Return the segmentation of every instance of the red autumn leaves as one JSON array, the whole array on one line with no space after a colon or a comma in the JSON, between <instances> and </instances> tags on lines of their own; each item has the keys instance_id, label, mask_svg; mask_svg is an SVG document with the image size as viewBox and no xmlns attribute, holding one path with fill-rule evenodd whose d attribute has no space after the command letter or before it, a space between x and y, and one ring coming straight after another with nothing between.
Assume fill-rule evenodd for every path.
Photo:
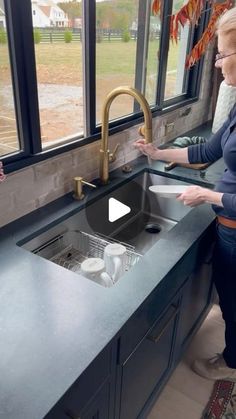
<instances>
[{"instance_id":1,"label":"red autumn leaves","mask_svg":"<svg viewBox=\"0 0 236 419\"><path fill-rule=\"evenodd\" d=\"M228 0L222 3L215 4L213 0L208 3L211 5L212 11L210 19L208 25L200 39L194 47L191 52L187 57L185 65L187 69L195 64L206 50L207 46L214 35L217 21L219 17L224 11L232 6L232 1ZM190 0L175 14L171 15L170 20L170 37L173 42L178 42L178 35L180 26L184 27L187 23L192 26L196 26L197 25L203 11L205 2L202 0ZM164 0L153 0L152 7L152 11L154 15L160 14L163 4Z\"/></svg>"}]
</instances>

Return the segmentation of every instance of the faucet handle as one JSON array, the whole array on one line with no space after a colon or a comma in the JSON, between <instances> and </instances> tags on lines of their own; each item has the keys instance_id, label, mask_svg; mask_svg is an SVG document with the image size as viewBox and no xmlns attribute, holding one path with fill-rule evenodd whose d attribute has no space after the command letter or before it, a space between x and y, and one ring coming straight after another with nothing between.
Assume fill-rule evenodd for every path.
<instances>
[{"instance_id":1,"label":"faucet handle","mask_svg":"<svg viewBox=\"0 0 236 419\"><path fill-rule=\"evenodd\" d=\"M118 148L119 148L120 144L118 143L115 147L112 153L111 151L109 154L109 163L112 163L116 160L116 156Z\"/></svg>"},{"instance_id":2,"label":"faucet handle","mask_svg":"<svg viewBox=\"0 0 236 419\"><path fill-rule=\"evenodd\" d=\"M144 125L142 126L140 126L138 130L139 134L140 135L145 138L145 143L149 143L152 142L152 129L148 128Z\"/></svg>"},{"instance_id":3,"label":"faucet handle","mask_svg":"<svg viewBox=\"0 0 236 419\"><path fill-rule=\"evenodd\" d=\"M140 136L145 137L145 126L143 125L144 126L140 126L138 130L139 135L142 135Z\"/></svg>"},{"instance_id":4,"label":"faucet handle","mask_svg":"<svg viewBox=\"0 0 236 419\"><path fill-rule=\"evenodd\" d=\"M96 185L95 185L84 180L81 176L78 176L74 178L75 184L75 190L73 196L73 198L77 200L81 200L83 199L85 195L83 193L83 184L84 184L91 187L96 188Z\"/></svg>"}]
</instances>

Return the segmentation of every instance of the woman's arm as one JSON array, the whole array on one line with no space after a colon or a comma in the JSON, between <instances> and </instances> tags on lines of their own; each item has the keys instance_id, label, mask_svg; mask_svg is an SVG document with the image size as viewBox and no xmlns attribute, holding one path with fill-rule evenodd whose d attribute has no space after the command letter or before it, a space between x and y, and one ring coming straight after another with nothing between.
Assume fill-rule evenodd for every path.
<instances>
[{"instance_id":1,"label":"woman's arm","mask_svg":"<svg viewBox=\"0 0 236 419\"><path fill-rule=\"evenodd\" d=\"M166 149L162 150L157 148L152 144L150 143L146 144L144 139L139 139L134 143L134 147L138 149L140 151L145 155L150 157L151 159L155 160L170 161L174 161L178 163L189 163L187 147L180 149Z\"/></svg>"},{"instance_id":2,"label":"woman's arm","mask_svg":"<svg viewBox=\"0 0 236 419\"><path fill-rule=\"evenodd\" d=\"M222 207L224 206L222 200L224 194L220 192L216 192L212 190L204 188L199 186L192 185L188 187L187 187L185 191L180 195L177 198L177 200L181 201L186 205L193 207L206 203L213 204Z\"/></svg>"}]
</instances>

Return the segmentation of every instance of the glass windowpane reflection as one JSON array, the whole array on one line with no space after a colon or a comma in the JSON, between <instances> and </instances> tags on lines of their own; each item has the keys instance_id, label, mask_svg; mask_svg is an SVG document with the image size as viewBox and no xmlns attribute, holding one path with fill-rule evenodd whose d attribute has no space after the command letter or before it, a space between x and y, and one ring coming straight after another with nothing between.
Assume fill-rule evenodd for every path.
<instances>
[{"instance_id":1,"label":"glass windowpane reflection","mask_svg":"<svg viewBox=\"0 0 236 419\"><path fill-rule=\"evenodd\" d=\"M128 3L120 0L115 1L111 0L103 2L96 0L96 99L96 123L101 123L101 117L103 104L108 93L115 88L123 85L127 86L134 87L135 83L135 67L136 61L138 10L139 0L133 0ZM111 107L109 119L112 120L133 113L134 101L132 97L123 95L117 97L113 102Z\"/></svg>"},{"instance_id":2,"label":"glass windowpane reflection","mask_svg":"<svg viewBox=\"0 0 236 419\"><path fill-rule=\"evenodd\" d=\"M15 109L13 92L11 72L9 55L8 42L4 4L2 4L2 8L0 10L0 157L13 153L20 150L18 134L17 130Z\"/></svg>"},{"instance_id":3,"label":"glass windowpane reflection","mask_svg":"<svg viewBox=\"0 0 236 419\"><path fill-rule=\"evenodd\" d=\"M185 93L185 87L184 83L185 77L185 64L187 53L188 42L190 31L190 27L186 24L184 28L181 26L179 31L177 44L170 41L169 48L167 67L166 79L165 88L165 99L169 99ZM185 4L185 0L174 0L173 5L172 12L173 14L180 10L181 7Z\"/></svg>"},{"instance_id":4,"label":"glass windowpane reflection","mask_svg":"<svg viewBox=\"0 0 236 419\"><path fill-rule=\"evenodd\" d=\"M71 137L82 136L84 131L83 122L83 85L82 62L82 10L81 3L75 3L76 10L75 17L69 13L68 14L56 4L51 3L50 6L44 6L32 0L32 17L33 21L37 76L37 82L39 103L41 138L43 148L53 146L61 142L71 141Z\"/></svg>"}]
</instances>

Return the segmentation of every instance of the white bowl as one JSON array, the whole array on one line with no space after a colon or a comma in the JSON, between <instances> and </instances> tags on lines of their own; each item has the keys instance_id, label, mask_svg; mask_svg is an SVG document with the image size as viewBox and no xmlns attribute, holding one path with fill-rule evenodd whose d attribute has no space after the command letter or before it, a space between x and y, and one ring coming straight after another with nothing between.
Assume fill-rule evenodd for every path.
<instances>
[{"instance_id":1,"label":"white bowl","mask_svg":"<svg viewBox=\"0 0 236 419\"><path fill-rule=\"evenodd\" d=\"M154 193L158 194L160 196L168 198L174 198L183 193L189 185L154 185L149 187L149 190Z\"/></svg>"}]
</instances>

